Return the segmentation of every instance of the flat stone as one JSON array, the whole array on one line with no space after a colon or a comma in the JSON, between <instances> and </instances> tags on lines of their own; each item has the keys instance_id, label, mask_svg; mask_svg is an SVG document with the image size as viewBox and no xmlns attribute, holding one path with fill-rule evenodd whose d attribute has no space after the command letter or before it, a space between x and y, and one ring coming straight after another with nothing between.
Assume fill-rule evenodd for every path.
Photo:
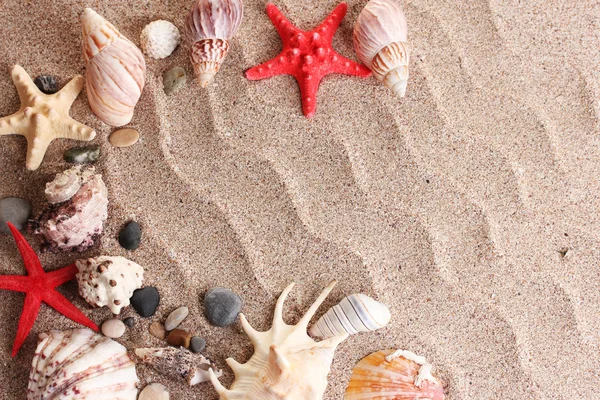
<instances>
[{"instance_id":1,"label":"flat stone","mask_svg":"<svg viewBox=\"0 0 600 400\"><path fill-rule=\"evenodd\" d=\"M135 324L135 318L133 317L128 317L123 320L123 322L127 327L132 328Z\"/></svg>"},{"instance_id":2,"label":"flat stone","mask_svg":"<svg viewBox=\"0 0 600 400\"><path fill-rule=\"evenodd\" d=\"M125 333L126 327L122 321L118 319L109 319L102 324L101 330L104 335L110 338L120 338Z\"/></svg>"},{"instance_id":3,"label":"flat stone","mask_svg":"<svg viewBox=\"0 0 600 400\"><path fill-rule=\"evenodd\" d=\"M120 129L112 133L109 138L109 142L116 147L128 147L136 143L139 139L139 134L136 130L129 128Z\"/></svg>"},{"instance_id":4,"label":"flat stone","mask_svg":"<svg viewBox=\"0 0 600 400\"><path fill-rule=\"evenodd\" d=\"M166 332L167 334L165 327L162 323L158 322L154 322L150 325L149 329L149 333L153 336L163 341L166 337Z\"/></svg>"},{"instance_id":5,"label":"flat stone","mask_svg":"<svg viewBox=\"0 0 600 400\"><path fill-rule=\"evenodd\" d=\"M193 336L190 342L190 350L195 353L199 353L203 351L205 349L206 345L206 340L197 336Z\"/></svg>"},{"instance_id":6,"label":"flat stone","mask_svg":"<svg viewBox=\"0 0 600 400\"><path fill-rule=\"evenodd\" d=\"M13 197L8 197L0 200L0 233L10 234L10 231L7 224L9 222L13 224L18 230L22 230L26 225L30 215L32 207L30 202L24 199Z\"/></svg>"},{"instance_id":7,"label":"flat stone","mask_svg":"<svg viewBox=\"0 0 600 400\"><path fill-rule=\"evenodd\" d=\"M185 70L181 67L175 67L163 73L163 85L164 91L168 96L178 91L185 86L186 82L186 75Z\"/></svg>"},{"instance_id":8,"label":"flat stone","mask_svg":"<svg viewBox=\"0 0 600 400\"><path fill-rule=\"evenodd\" d=\"M210 290L205 294L204 301L205 314L211 324L222 327L230 325L235 322L240 311L241 311L242 301L238 295L229 289L217 287Z\"/></svg>"},{"instance_id":9,"label":"flat stone","mask_svg":"<svg viewBox=\"0 0 600 400\"><path fill-rule=\"evenodd\" d=\"M136 221L131 221L123 228L119 234L118 238L120 245L124 248L128 250L134 250L138 248L140 244L142 234L140 225Z\"/></svg>"},{"instance_id":10,"label":"flat stone","mask_svg":"<svg viewBox=\"0 0 600 400\"><path fill-rule=\"evenodd\" d=\"M171 331L179 326L179 324L188 316L189 312L187 307L183 306L173 311L167 318L165 324L165 328L167 331Z\"/></svg>"},{"instance_id":11,"label":"flat stone","mask_svg":"<svg viewBox=\"0 0 600 400\"><path fill-rule=\"evenodd\" d=\"M144 388L139 395L138 400L169 400L169 393L164 385L157 383L151 383Z\"/></svg>"},{"instance_id":12,"label":"flat stone","mask_svg":"<svg viewBox=\"0 0 600 400\"><path fill-rule=\"evenodd\" d=\"M192 335L184 330L179 329L175 329L169 333L167 337L167 342L171 345L177 347L182 347L189 348Z\"/></svg>"},{"instance_id":13,"label":"flat stone","mask_svg":"<svg viewBox=\"0 0 600 400\"><path fill-rule=\"evenodd\" d=\"M130 300L132 306L140 316L146 318L150 317L154 315L158 306L160 300L160 296L158 290L153 287L146 287L144 288L135 290Z\"/></svg>"},{"instance_id":14,"label":"flat stone","mask_svg":"<svg viewBox=\"0 0 600 400\"><path fill-rule=\"evenodd\" d=\"M72 148L66 151L63 156L64 160L71 163L92 163L98 160L100 155L100 150L99 146L88 146L84 147L78 147Z\"/></svg>"},{"instance_id":15,"label":"flat stone","mask_svg":"<svg viewBox=\"0 0 600 400\"><path fill-rule=\"evenodd\" d=\"M56 77L47 75L42 75L35 78L34 83L38 88L42 92L49 95L54 94L58 92L58 81Z\"/></svg>"}]
</instances>

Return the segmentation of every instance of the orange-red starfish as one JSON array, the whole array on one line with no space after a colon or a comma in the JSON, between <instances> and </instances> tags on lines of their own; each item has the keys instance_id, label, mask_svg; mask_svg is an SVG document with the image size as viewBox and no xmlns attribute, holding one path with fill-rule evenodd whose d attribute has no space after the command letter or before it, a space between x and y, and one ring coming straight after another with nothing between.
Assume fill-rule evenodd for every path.
<instances>
[{"instance_id":1,"label":"orange-red starfish","mask_svg":"<svg viewBox=\"0 0 600 400\"><path fill-rule=\"evenodd\" d=\"M22 345L34 324L42 301L72 320L97 331L98 327L62 295L55 290L56 287L75 278L78 270L74 264L48 273L44 271L37 255L17 229L10 222L8 224L24 262L28 276L0 276L0 289L8 290L26 293L23 310L19 321L17 335L13 344L12 355L14 357Z\"/></svg>"},{"instance_id":2,"label":"orange-red starfish","mask_svg":"<svg viewBox=\"0 0 600 400\"><path fill-rule=\"evenodd\" d=\"M246 77L251 80L257 80L284 74L294 76L298 82L301 92L304 116L309 117L313 116L316 110L316 97L319 84L324 76L333 73L364 77L370 76L371 72L368 68L339 55L332 47L332 39L347 11L347 3L340 3L325 20L316 28L309 32L301 30L294 26L290 22L275 5L270 3L266 7L266 11L273 24L276 28L283 43L283 50L279 55L271 60L250 69L246 73Z\"/></svg>"}]
</instances>

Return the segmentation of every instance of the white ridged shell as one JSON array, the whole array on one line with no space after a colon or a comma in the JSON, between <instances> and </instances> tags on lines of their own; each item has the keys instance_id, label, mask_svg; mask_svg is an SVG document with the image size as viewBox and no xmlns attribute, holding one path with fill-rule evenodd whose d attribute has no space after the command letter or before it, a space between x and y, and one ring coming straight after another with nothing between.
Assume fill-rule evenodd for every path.
<instances>
[{"instance_id":1,"label":"white ridged shell","mask_svg":"<svg viewBox=\"0 0 600 400\"><path fill-rule=\"evenodd\" d=\"M106 400L110 399L129 400L135 400L138 392L136 385L139 381L137 377L134 363L127 354L125 347L110 339L86 329L78 329L65 331L53 331L39 335L38 345L32 363L27 393L27 400Z\"/></svg>"},{"instance_id":2,"label":"white ridged shell","mask_svg":"<svg viewBox=\"0 0 600 400\"><path fill-rule=\"evenodd\" d=\"M84 179L82 175L82 166L76 166L56 175L53 181L46 183L45 196L49 203L54 204L60 203L68 200L74 196L80 188Z\"/></svg>"},{"instance_id":3,"label":"white ridged shell","mask_svg":"<svg viewBox=\"0 0 600 400\"><path fill-rule=\"evenodd\" d=\"M149 56L156 59L163 59L171 55L179 44L181 40L179 31L175 25L168 21L162 20L158 20L152 22L145 27L142 32L140 37L140 41L143 52Z\"/></svg>"},{"instance_id":4,"label":"white ridged shell","mask_svg":"<svg viewBox=\"0 0 600 400\"><path fill-rule=\"evenodd\" d=\"M117 127L128 124L132 119L135 107L141 95L145 84L146 68L145 62L142 52L128 39L124 36L111 24L92 9L86 8L82 17L83 37L83 52L86 63L86 87L88 99L93 112L106 124Z\"/></svg>"},{"instance_id":5,"label":"white ridged shell","mask_svg":"<svg viewBox=\"0 0 600 400\"><path fill-rule=\"evenodd\" d=\"M384 327L389 323L391 316L388 308L383 304L363 294L353 294L343 299L340 303L329 310L311 327L310 334L316 337L327 338L335 336L342 333L355 334L361 332L373 331Z\"/></svg>"},{"instance_id":6,"label":"white ridged shell","mask_svg":"<svg viewBox=\"0 0 600 400\"><path fill-rule=\"evenodd\" d=\"M360 14L354 28L354 47L358 57L364 64L372 70L375 77L382 82L397 95L401 97L405 95L409 72L408 68L410 55L407 43L407 24L405 15L401 7L392 0L370 0Z\"/></svg>"},{"instance_id":7,"label":"white ridged shell","mask_svg":"<svg viewBox=\"0 0 600 400\"><path fill-rule=\"evenodd\" d=\"M336 347L349 336L345 333L318 343L308 336L306 331L309 321L332 289L336 282L332 282L321 294L297 325L287 325L282 318L284 301L295 284L292 284L286 288L278 299L271 329L265 332L258 332L250 326L244 315L240 314L242 327L254 346L254 354L246 364L240 364L230 357L226 361L235 373L235 380L229 390L222 386L211 369L211 380L222 400L247 400L251 399L272 400L321 400L326 387L328 375Z\"/></svg>"}]
</instances>

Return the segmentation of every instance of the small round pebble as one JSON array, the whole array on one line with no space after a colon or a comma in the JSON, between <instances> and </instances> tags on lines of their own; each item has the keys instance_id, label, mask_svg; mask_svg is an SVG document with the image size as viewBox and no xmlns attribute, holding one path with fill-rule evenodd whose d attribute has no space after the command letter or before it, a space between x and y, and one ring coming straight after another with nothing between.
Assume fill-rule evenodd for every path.
<instances>
[{"instance_id":1,"label":"small round pebble","mask_svg":"<svg viewBox=\"0 0 600 400\"><path fill-rule=\"evenodd\" d=\"M197 336L193 336L190 342L190 350L195 353L199 353L203 351L205 349L206 345L206 340Z\"/></svg>"},{"instance_id":2,"label":"small round pebble","mask_svg":"<svg viewBox=\"0 0 600 400\"><path fill-rule=\"evenodd\" d=\"M92 163L98 160L100 154L100 150L99 146L88 146L84 147L78 147L72 148L66 151L63 156L64 160L71 163Z\"/></svg>"},{"instance_id":3,"label":"small round pebble","mask_svg":"<svg viewBox=\"0 0 600 400\"><path fill-rule=\"evenodd\" d=\"M101 330L104 335L110 338L119 338L125 333L126 327L122 321L118 319L109 319L102 324Z\"/></svg>"},{"instance_id":4,"label":"small round pebble","mask_svg":"<svg viewBox=\"0 0 600 400\"><path fill-rule=\"evenodd\" d=\"M10 221L18 230L22 230L25 227L31 212L31 203L24 199L13 197L8 197L0 200L0 233L10 234L10 231L7 224Z\"/></svg>"},{"instance_id":5,"label":"small round pebble","mask_svg":"<svg viewBox=\"0 0 600 400\"><path fill-rule=\"evenodd\" d=\"M128 128L120 129L115 131L110 135L109 140L110 144L116 147L128 147L136 143L139 139L139 133L134 129Z\"/></svg>"},{"instance_id":6,"label":"small round pebble","mask_svg":"<svg viewBox=\"0 0 600 400\"><path fill-rule=\"evenodd\" d=\"M154 315L158 306L160 300L160 296L158 290L153 287L146 287L144 288L135 290L130 300L132 306L140 316L146 318L150 317Z\"/></svg>"},{"instance_id":7,"label":"small round pebble","mask_svg":"<svg viewBox=\"0 0 600 400\"><path fill-rule=\"evenodd\" d=\"M140 244L142 234L140 225L136 221L131 221L123 228L119 234L118 241L122 247L128 250L134 250L138 248Z\"/></svg>"},{"instance_id":8,"label":"small round pebble","mask_svg":"<svg viewBox=\"0 0 600 400\"><path fill-rule=\"evenodd\" d=\"M135 318L133 317L128 317L123 320L123 322L127 327L132 328L135 324Z\"/></svg>"},{"instance_id":9,"label":"small round pebble","mask_svg":"<svg viewBox=\"0 0 600 400\"><path fill-rule=\"evenodd\" d=\"M167 337L167 342L171 345L177 347L182 347L189 348L192 336L191 334L183 330L179 329L175 329L169 333Z\"/></svg>"},{"instance_id":10,"label":"small round pebble","mask_svg":"<svg viewBox=\"0 0 600 400\"><path fill-rule=\"evenodd\" d=\"M171 331L179 326L179 324L188 316L189 312L187 307L183 306L173 311L167 318L165 324L165 328L167 331Z\"/></svg>"},{"instance_id":11,"label":"small round pebble","mask_svg":"<svg viewBox=\"0 0 600 400\"><path fill-rule=\"evenodd\" d=\"M227 326L234 323L241 309L242 301L238 295L229 289L217 287L210 290L205 294L204 300L205 314L211 324L221 327Z\"/></svg>"},{"instance_id":12,"label":"small round pebble","mask_svg":"<svg viewBox=\"0 0 600 400\"><path fill-rule=\"evenodd\" d=\"M42 92L49 95L54 94L58 92L58 81L56 77L47 75L42 75L35 78L34 83L39 89Z\"/></svg>"},{"instance_id":13,"label":"small round pebble","mask_svg":"<svg viewBox=\"0 0 600 400\"><path fill-rule=\"evenodd\" d=\"M170 95L182 89L185 85L187 80L185 70L181 67L175 67L163 73L163 87L165 94Z\"/></svg>"},{"instance_id":14,"label":"small round pebble","mask_svg":"<svg viewBox=\"0 0 600 400\"><path fill-rule=\"evenodd\" d=\"M151 383L145 387L139 395L138 400L169 400L169 393L164 385L157 383Z\"/></svg>"},{"instance_id":15,"label":"small round pebble","mask_svg":"<svg viewBox=\"0 0 600 400\"><path fill-rule=\"evenodd\" d=\"M153 336L163 341L166 337L167 332L166 331L165 327L162 323L158 322L153 322L149 327L149 333Z\"/></svg>"}]
</instances>

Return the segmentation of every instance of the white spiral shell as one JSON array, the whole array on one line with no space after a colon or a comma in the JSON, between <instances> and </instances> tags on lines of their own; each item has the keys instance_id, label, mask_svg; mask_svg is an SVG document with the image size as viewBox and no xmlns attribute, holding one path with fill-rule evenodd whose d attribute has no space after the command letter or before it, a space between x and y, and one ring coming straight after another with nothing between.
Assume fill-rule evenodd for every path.
<instances>
[{"instance_id":1,"label":"white spiral shell","mask_svg":"<svg viewBox=\"0 0 600 400\"><path fill-rule=\"evenodd\" d=\"M68 200L74 196L80 189L84 180L82 169L82 166L76 166L57 174L54 179L46 184L45 196L49 203L54 204L60 203ZM86 181L89 177L89 173L86 173Z\"/></svg>"},{"instance_id":2,"label":"white spiral shell","mask_svg":"<svg viewBox=\"0 0 600 400\"><path fill-rule=\"evenodd\" d=\"M363 294L353 294L343 299L340 303L329 310L311 327L309 332L313 337L329 338L343 333L354 334L361 332L373 331L384 327L389 323L391 316L390 312L385 305Z\"/></svg>"},{"instance_id":3,"label":"white spiral shell","mask_svg":"<svg viewBox=\"0 0 600 400\"><path fill-rule=\"evenodd\" d=\"M405 15L401 7L392 0L370 0L360 14L355 25L353 36L354 47L358 57L364 64L372 70L375 77L382 82L399 97L404 97L409 75L409 62L410 54L407 43L407 24Z\"/></svg>"},{"instance_id":4,"label":"white spiral shell","mask_svg":"<svg viewBox=\"0 0 600 400\"><path fill-rule=\"evenodd\" d=\"M86 64L86 89L90 106L95 114L106 124L117 127L128 124L132 119L135 107L140 97L144 87L146 74L146 66L142 52L128 39L124 36L110 23L92 9L86 8L82 17L83 37L83 53Z\"/></svg>"}]
</instances>

